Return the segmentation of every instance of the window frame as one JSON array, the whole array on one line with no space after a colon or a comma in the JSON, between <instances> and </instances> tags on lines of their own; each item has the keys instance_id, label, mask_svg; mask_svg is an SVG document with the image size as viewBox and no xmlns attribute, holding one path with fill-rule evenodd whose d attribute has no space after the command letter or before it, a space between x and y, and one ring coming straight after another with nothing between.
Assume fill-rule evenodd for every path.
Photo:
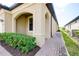
<instances>
[{"instance_id":1,"label":"window frame","mask_svg":"<svg viewBox=\"0 0 79 59\"><path fill-rule=\"evenodd\" d=\"M30 19L31 17L33 20L33 16L29 16L28 19L28 31L32 32L33 30L34 29L30 30Z\"/></svg>"}]
</instances>

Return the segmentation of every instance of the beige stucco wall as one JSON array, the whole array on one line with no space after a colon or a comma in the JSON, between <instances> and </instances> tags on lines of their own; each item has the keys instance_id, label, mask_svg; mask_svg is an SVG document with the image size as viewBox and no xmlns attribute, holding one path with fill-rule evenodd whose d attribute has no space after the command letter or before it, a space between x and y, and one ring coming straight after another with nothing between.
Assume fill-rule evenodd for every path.
<instances>
[{"instance_id":1,"label":"beige stucco wall","mask_svg":"<svg viewBox=\"0 0 79 59\"><path fill-rule=\"evenodd\" d=\"M5 32L5 16L4 9L1 9L0 12L0 20L3 20L3 22L0 21L0 30L1 28L0 32Z\"/></svg>"},{"instance_id":2,"label":"beige stucco wall","mask_svg":"<svg viewBox=\"0 0 79 59\"><path fill-rule=\"evenodd\" d=\"M19 16L16 20L16 32L18 33L30 35L33 35L33 31L29 31L29 18L33 16L20 15L22 16Z\"/></svg>"},{"instance_id":3,"label":"beige stucco wall","mask_svg":"<svg viewBox=\"0 0 79 59\"><path fill-rule=\"evenodd\" d=\"M38 46L39 44L40 48L45 42L45 38L50 38L51 28L51 20L52 18L52 32L53 34L57 31L58 27L57 23L56 22L53 17L51 17L51 15L48 9L44 3L35 4L37 3L30 4L24 3L26 4L23 4L11 11L5 12L5 18L4 16L5 20L5 29L6 27L5 31L10 32L16 32L16 18L20 15L25 13L29 13L33 14L33 31L31 32L29 31L27 32L28 34L36 37L36 42ZM48 18L47 21L48 25L46 24L46 20L45 16L46 12L48 14ZM28 24L28 21L27 22Z\"/></svg>"},{"instance_id":4,"label":"beige stucco wall","mask_svg":"<svg viewBox=\"0 0 79 59\"><path fill-rule=\"evenodd\" d=\"M44 3L44 11L43 9L44 13L45 21L46 21L48 22L44 24L46 25L45 28L45 34L46 38L50 38L51 36L51 17L52 17L50 12ZM45 16L45 15L47 14L47 20Z\"/></svg>"},{"instance_id":5,"label":"beige stucco wall","mask_svg":"<svg viewBox=\"0 0 79 59\"><path fill-rule=\"evenodd\" d=\"M12 32L12 14L8 12L5 11L5 32Z\"/></svg>"},{"instance_id":6,"label":"beige stucco wall","mask_svg":"<svg viewBox=\"0 0 79 59\"><path fill-rule=\"evenodd\" d=\"M58 30L58 25L57 22L55 20L52 15L52 17L50 11L48 9L45 4L43 4L45 6L43 7L44 9L43 9L43 14L45 16L46 13L48 13L48 23L49 25L46 25L46 29L45 30L47 30L45 31L45 34L47 38L50 38L51 36L50 35L51 35L51 26L52 26L52 37L56 32ZM51 21L52 21L52 24L51 24ZM46 19L45 20L46 21ZM48 31L46 32L46 31ZM46 34L46 33L48 33Z\"/></svg>"},{"instance_id":7,"label":"beige stucco wall","mask_svg":"<svg viewBox=\"0 0 79 59\"><path fill-rule=\"evenodd\" d=\"M45 25L44 20L45 22L44 17L45 17L43 13L43 9L42 4L34 4L30 5L32 4L26 5L28 4L22 4L24 5L17 7L19 8L14 8L16 9L12 10L13 16L12 18L13 22L13 27L12 25L13 29L12 31L15 32L15 27L16 29L15 24L15 20L13 19L15 19L17 15L24 13L32 13L33 15L33 28L34 26L33 31L33 35L31 36L35 36L37 38L36 43L37 41L37 45L42 46L45 42L45 27L44 23ZM23 8L22 9L22 7L23 7ZM17 12L18 11L20 12Z\"/></svg>"},{"instance_id":8,"label":"beige stucco wall","mask_svg":"<svg viewBox=\"0 0 79 59\"><path fill-rule=\"evenodd\" d=\"M25 15L24 15L20 16L20 17L16 19L16 32L19 33L26 34L26 30L27 28L26 23L27 21Z\"/></svg>"},{"instance_id":9,"label":"beige stucco wall","mask_svg":"<svg viewBox=\"0 0 79 59\"><path fill-rule=\"evenodd\" d=\"M52 16L52 36L55 34L58 29L58 25Z\"/></svg>"}]
</instances>

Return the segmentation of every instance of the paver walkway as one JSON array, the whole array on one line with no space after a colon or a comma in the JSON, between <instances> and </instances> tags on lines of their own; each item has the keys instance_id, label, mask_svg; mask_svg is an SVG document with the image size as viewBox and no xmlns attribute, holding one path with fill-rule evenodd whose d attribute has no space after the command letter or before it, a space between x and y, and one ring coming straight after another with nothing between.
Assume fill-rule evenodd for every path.
<instances>
[{"instance_id":1,"label":"paver walkway","mask_svg":"<svg viewBox=\"0 0 79 59\"><path fill-rule=\"evenodd\" d=\"M0 56L11 56L11 54L4 48L0 45Z\"/></svg>"},{"instance_id":2,"label":"paver walkway","mask_svg":"<svg viewBox=\"0 0 79 59\"><path fill-rule=\"evenodd\" d=\"M52 38L47 41L46 42L42 47L36 54L35 56L67 56L67 54L64 42L62 38L60 33L58 32L52 37L54 38Z\"/></svg>"}]
</instances>

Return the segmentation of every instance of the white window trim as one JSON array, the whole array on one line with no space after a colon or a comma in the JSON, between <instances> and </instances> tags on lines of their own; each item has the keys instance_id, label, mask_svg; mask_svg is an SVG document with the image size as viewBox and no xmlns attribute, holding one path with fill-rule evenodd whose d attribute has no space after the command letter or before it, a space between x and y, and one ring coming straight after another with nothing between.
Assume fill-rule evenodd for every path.
<instances>
[{"instance_id":1,"label":"white window trim","mask_svg":"<svg viewBox=\"0 0 79 59\"><path fill-rule=\"evenodd\" d=\"M29 30L29 19L32 18L33 18L33 16L29 16L28 19L28 32L33 32L33 30Z\"/></svg>"}]
</instances>

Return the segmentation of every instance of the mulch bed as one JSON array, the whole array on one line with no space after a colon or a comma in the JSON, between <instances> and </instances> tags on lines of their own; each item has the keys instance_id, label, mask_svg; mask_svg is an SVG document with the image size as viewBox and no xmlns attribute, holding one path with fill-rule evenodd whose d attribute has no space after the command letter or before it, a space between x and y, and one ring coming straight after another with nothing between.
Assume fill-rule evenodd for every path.
<instances>
[{"instance_id":1,"label":"mulch bed","mask_svg":"<svg viewBox=\"0 0 79 59\"><path fill-rule=\"evenodd\" d=\"M19 50L12 47L7 44L3 41L0 41L0 45L2 46L10 53L14 56L34 56L39 50L40 48L41 47L37 46L29 52L24 54L19 51Z\"/></svg>"}]
</instances>

